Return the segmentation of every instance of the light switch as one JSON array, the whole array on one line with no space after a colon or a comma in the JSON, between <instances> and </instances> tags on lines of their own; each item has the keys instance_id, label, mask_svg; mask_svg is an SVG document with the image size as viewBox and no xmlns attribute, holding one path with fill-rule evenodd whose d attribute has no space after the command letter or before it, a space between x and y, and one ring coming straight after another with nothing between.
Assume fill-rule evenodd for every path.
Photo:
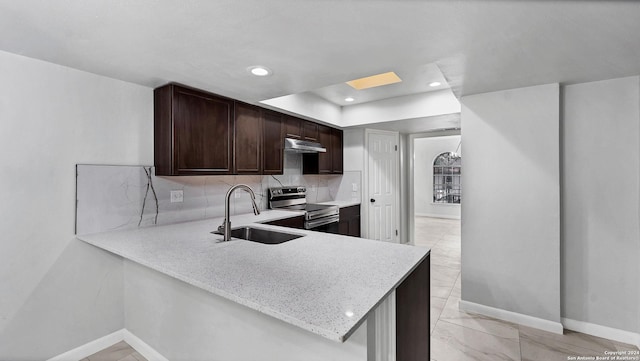
<instances>
[{"instance_id":1,"label":"light switch","mask_svg":"<svg viewBox=\"0 0 640 361\"><path fill-rule=\"evenodd\" d=\"M358 184L356 183L352 183L352 190L353 192L357 192L358 190Z\"/></svg>"},{"instance_id":2,"label":"light switch","mask_svg":"<svg viewBox=\"0 0 640 361\"><path fill-rule=\"evenodd\" d=\"M173 190L171 191L170 192L170 202L173 203L179 203L183 202L183 190Z\"/></svg>"}]
</instances>

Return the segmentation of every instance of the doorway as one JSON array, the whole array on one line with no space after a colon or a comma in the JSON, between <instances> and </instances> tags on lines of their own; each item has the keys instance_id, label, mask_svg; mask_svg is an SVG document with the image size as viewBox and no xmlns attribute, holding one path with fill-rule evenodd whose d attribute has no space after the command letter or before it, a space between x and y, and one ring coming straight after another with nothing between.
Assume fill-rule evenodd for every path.
<instances>
[{"instance_id":1,"label":"doorway","mask_svg":"<svg viewBox=\"0 0 640 361\"><path fill-rule=\"evenodd\" d=\"M408 193L409 209L408 213L409 227L409 243L415 245L420 244L429 247L435 245L440 230L435 225L437 220L452 220L457 222L443 222L448 224L459 225L461 220L462 184L462 141L459 128L453 130L435 131L410 135L408 140L409 150L409 180ZM418 223L420 223L421 237L420 242L416 241ZM416 219L433 218L433 222L416 222Z\"/></svg>"}]
</instances>

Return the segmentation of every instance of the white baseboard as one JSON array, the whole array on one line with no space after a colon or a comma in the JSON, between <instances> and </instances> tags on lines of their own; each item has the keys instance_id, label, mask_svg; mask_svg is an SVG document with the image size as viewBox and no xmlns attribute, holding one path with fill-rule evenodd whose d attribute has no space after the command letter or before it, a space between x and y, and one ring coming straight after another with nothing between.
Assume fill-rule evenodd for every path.
<instances>
[{"instance_id":1,"label":"white baseboard","mask_svg":"<svg viewBox=\"0 0 640 361\"><path fill-rule=\"evenodd\" d=\"M124 340L124 335L123 333L124 329L121 329L110 334L89 342L76 348L54 357L47 360L48 361L76 361L81 360L95 353Z\"/></svg>"},{"instance_id":2,"label":"white baseboard","mask_svg":"<svg viewBox=\"0 0 640 361\"><path fill-rule=\"evenodd\" d=\"M563 326L560 322L556 322L531 316L514 312L491 307L471 302L461 300L459 303L459 309L466 311L476 313L501 320L518 324L558 334L563 334Z\"/></svg>"},{"instance_id":3,"label":"white baseboard","mask_svg":"<svg viewBox=\"0 0 640 361\"><path fill-rule=\"evenodd\" d=\"M447 215L439 214L419 213L415 213L415 216L424 217L437 218L448 219L452 219L459 220L462 218L458 215Z\"/></svg>"},{"instance_id":4,"label":"white baseboard","mask_svg":"<svg viewBox=\"0 0 640 361\"><path fill-rule=\"evenodd\" d=\"M124 341L126 342L139 353L149 361L170 361L139 338L129 331L123 328Z\"/></svg>"},{"instance_id":5,"label":"white baseboard","mask_svg":"<svg viewBox=\"0 0 640 361\"><path fill-rule=\"evenodd\" d=\"M49 359L46 361L78 361L122 341L126 342L134 349L149 361L170 361L139 338L126 329L122 329L90 342L89 342L74 349Z\"/></svg>"},{"instance_id":6,"label":"white baseboard","mask_svg":"<svg viewBox=\"0 0 640 361\"><path fill-rule=\"evenodd\" d=\"M604 338L628 344L635 345L640 348L640 334L632 332L595 324L566 318L562 318L562 323L567 329L598 337Z\"/></svg>"}]
</instances>

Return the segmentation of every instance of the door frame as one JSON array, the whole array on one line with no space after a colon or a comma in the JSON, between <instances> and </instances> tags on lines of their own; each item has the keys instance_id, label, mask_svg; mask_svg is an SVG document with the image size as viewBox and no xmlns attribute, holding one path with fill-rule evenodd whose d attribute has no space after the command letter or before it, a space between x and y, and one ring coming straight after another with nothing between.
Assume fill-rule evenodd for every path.
<instances>
[{"instance_id":1,"label":"door frame","mask_svg":"<svg viewBox=\"0 0 640 361\"><path fill-rule=\"evenodd\" d=\"M408 154L409 161L408 170L408 175L409 179L408 186L408 200L409 204L408 213L408 236L407 243L415 246L415 184L414 180L415 174L414 175L415 155L415 145L414 143L415 139L458 135L461 135L461 128L454 128L452 129L441 129L425 132L410 134L408 140L408 145L409 149Z\"/></svg>"},{"instance_id":2,"label":"door frame","mask_svg":"<svg viewBox=\"0 0 640 361\"><path fill-rule=\"evenodd\" d=\"M394 243L400 243L403 231L400 226L400 214L402 210L400 208L400 159L400 136L399 132L372 129L366 128L364 134L364 151L363 180L363 191L362 196L363 200L362 215L363 232L361 232L363 238L369 238L370 231L369 224L369 201L370 197L369 190L369 165L368 165L370 157L368 152L369 148L369 135L373 134L390 135L394 135L397 148L394 173L395 179L395 187L394 208L396 209L394 222L395 222L398 233L394 239Z\"/></svg>"}]
</instances>

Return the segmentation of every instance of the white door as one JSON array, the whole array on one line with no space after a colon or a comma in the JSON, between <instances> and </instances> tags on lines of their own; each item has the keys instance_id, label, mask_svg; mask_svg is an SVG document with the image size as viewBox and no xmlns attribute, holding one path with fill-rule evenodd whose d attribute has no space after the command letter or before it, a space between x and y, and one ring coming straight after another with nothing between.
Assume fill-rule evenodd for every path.
<instances>
[{"instance_id":1,"label":"white door","mask_svg":"<svg viewBox=\"0 0 640 361\"><path fill-rule=\"evenodd\" d=\"M399 218L398 191L399 163L398 141L400 136L395 132L391 132L368 130L366 139L368 152L367 171L367 193L364 200L368 204L367 209L368 216L367 238L391 242L399 242L398 226Z\"/></svg>"}]
</instances>

